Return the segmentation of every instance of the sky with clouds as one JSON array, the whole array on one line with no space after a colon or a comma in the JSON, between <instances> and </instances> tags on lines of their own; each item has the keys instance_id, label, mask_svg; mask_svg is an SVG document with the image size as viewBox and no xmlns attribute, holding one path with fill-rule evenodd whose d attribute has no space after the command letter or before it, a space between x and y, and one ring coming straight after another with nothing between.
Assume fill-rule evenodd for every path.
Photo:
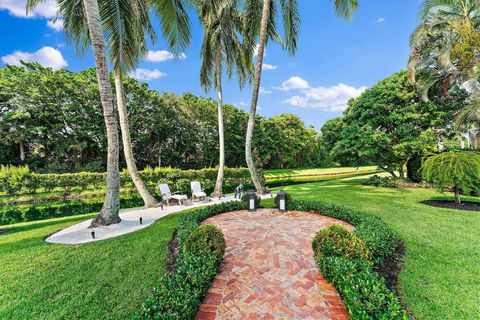
<instances>
[{"instance_id":1,"label":"sky with clouds","mask_svg":"<svg viewBox=\"0 0 480 320\"><path fill-rule=\"evenodd\" d=\"M272 116L283 113L296 113L308 124L320 128L325 121L341 114L350 98L358 96L367 88L393 73L406 68L409 51L409 35L415 27L420 0L406 0L400 4L393 1L360 1L360 9L351 22L346 22L334 15L331 1L303 0L299 2L302 19L298 49L294 56L289 56L277 43L269 43L264 61L258 113L265 116ZM25 0L0 0L0 66L6 64L16 64L19 60L34 61L54 69L65 68L76 72L95 65L90 51L82 57L75 51L75 47L64 38L61 17L56 17L56 8L54 2L45 2L28 17L25 12ZM202 35L202 30L194 17L192 43L183 54L176 57L170 53L164 41L160 38L155 44L151 44L147 55L131 75L142 81L148 82L152 89L180 94L185 92L214 97L214 92L204 92L199 85L200 61L199 57ZM224 100L247 111L251 96L251 89L248 85L241 91L235 81L224 81ZM153 20L156 30L160 22Z\"/></svg>"}]
</instances>

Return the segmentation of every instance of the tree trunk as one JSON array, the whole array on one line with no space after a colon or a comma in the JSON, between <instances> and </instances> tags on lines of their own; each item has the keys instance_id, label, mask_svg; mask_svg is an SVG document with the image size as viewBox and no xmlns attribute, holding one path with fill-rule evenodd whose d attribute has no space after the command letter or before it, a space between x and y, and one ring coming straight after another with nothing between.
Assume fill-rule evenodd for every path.
<instances>
[{"instance_id":1,"label":"tree trunk","mask_svg":"<svg viewBox=\"0 0 480 320\"><path fill-rule=\"evenodd\" d=\"M23 141L20 141L19 144L20 155L20 159L22 162L25 161L26 154L25 151L25 147Z\"/></svg>"},{"instance_id":2,"label":"tree trunk","mask_svg":"<svg viewBox=\"0 0 480 320\"><path fill-rule=\"evenodd\" d=\"M461 190L457 187L454 187L455 201L456 204L459 205L461 204L460 191Z\"/></svg>"},{"instance_id":3,"label":"tree trunk","mask_svg":"<svg viewBox=\"0 0 480 320\"><path fill-rule=\"evenodd\" d=\"M268 38L267 30L270 14L271 0L264 0L262 12L262 17L260 29L260 39L258 49L257 63L255 67L254 82L250 110L247 127L245 150L246 162L250 172L252 180L258 193L262 194L264 193L264 189L260 182L252 155L252 143L255 120L257 106L260 86L265 46Z\"/></svg>"},{"instance_id":4,"label":"tree trunk","mask_svg":"<svg viewBox=\"0 0 480 320\"><path fill-rule=\"evenodd\" d=\"M222 93L222 53L220 48L217 53L216 60L216 83L218 98L218 123L219 145L219 161L217 178L214 190L211 196L216 197L223 196L224 173L225 159L224 130L223 100Z\"/></svg>"},{"instance_id":5,"label":"tree trunk","mask_svg":"<svg viewBox=\"0 0 480 320\"><path fill-rule=\"evenodd\" d=\"M119 158L119 152L117 123L115 115L115 109L106 58L106 53L102 26L100 20L98 3L97 0L83 0L84 4L90 37L94 53L96 67L96 71L107 134L108 149L107 162L106 192L103 206L101 212L91 223L91 227L94 227L119 223L121 220L119 216L120 202L119 192L120 184L119 168L118 164Z\"/></svg>"},{"instance_id":6,"label":"tree trunk","mask_svg":"<svg viewBox=\"0 0 480 320\"><path fill-rule=\"evenodd\" d=\"M115 74L115 78L116 98L120 125L122 136L123 148L129 174L144 202L145 207L148 208L154 207L158 205L157 201L151 194L139 175L133 152L130 133L124 91L122 72L118 71Z\"/></svg>"},{"instance_id":7,"label":"tree trunk","mask_svg":"<svg viewBox=\"0 0 480 320\"><path fill-rule=\"evenodd\" d=\"M405 178L404 167L406 165L402 164L399 168L399 176L402 180L403 179Z\"/></svg>"}]
</instances>

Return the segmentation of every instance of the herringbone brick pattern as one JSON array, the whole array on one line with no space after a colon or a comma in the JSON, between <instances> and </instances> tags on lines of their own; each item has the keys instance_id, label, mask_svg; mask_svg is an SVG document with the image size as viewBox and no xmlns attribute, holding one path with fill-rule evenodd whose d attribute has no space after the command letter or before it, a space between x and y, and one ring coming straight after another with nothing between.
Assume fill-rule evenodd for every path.
<instances>
[{"instance_id":1,"label":"herringbone brick pattern","mask_svg":"<svg viewBox=\"0 0 480 320\"><path fill-rule=\"evenodd\" d=\"M222 229L227 243L227 248L223 263L197 315L198 320L221 319L301 319L330 320L349 319L348 313L334 287L325 281L315 265L311 243L313 236L317 231L334 223L339 223L351 229L351 226L341 221L315 214L303 212L290 212L282 214L272 209L261 209L256 212L239 211L218 215L206 220L204 223L213 224Z\"/></svg>"}]
</instances>

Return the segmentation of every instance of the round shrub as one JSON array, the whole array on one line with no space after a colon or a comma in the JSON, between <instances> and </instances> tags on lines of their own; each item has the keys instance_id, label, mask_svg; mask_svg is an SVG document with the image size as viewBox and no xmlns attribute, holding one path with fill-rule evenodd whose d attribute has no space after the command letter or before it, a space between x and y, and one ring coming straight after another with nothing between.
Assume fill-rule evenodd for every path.
<instances>
[{"instance_id":1,"label":"round shrub","mask_svg":"<svg viewBox=\"0 0 480 320\"><path fill-rule=\"evenodd\" d=\"M343 256L347 258L358 258L368 260L370 259L370 252L363 241L344 227L334 224L317 232L313 240L312 245L315 256L322 254L329 256Z\"/></svg>"},{"instance_id":2,"label":"round shrub","mask_svg":"<svg viewBox=\"0 0 480 320\"><path fill-rule=\"evenodd\" d=\"M202 225L193 231L190 235L185 243L184 248L184 253L189 253L204 254L211 253L215 254L218 258L222 258L225 252L226 245L222 231L214 225Z\"/></svg>"}]
</instances>

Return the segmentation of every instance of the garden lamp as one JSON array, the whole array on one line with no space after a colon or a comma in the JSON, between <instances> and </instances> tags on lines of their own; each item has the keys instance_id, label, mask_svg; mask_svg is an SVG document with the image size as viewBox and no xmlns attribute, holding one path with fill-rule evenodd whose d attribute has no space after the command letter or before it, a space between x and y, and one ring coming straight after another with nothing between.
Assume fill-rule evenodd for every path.
<instances>
[{"instance_id":1,"label":"garden lamp","mask_svg":"<svg viewBox=\"0 0 480 320\"><path fill-rule=\"evenodd\" d=\"M250 190L248 194L248 209L251 213L252 212L256 211L256 207L257 197L256 193L254 190Z\"/></svg>"},{"instance_id":2,"label":"garden lamp","mask_svg":"<svg viewBox=\"0 0 480 320\"><path fill-rule=\"evenodd\" d=\"M277 194L279 206L279 211L281 212L285 212L287 211L286 194L284 190L283 189Z\"/></svg>"}]
</instances>

